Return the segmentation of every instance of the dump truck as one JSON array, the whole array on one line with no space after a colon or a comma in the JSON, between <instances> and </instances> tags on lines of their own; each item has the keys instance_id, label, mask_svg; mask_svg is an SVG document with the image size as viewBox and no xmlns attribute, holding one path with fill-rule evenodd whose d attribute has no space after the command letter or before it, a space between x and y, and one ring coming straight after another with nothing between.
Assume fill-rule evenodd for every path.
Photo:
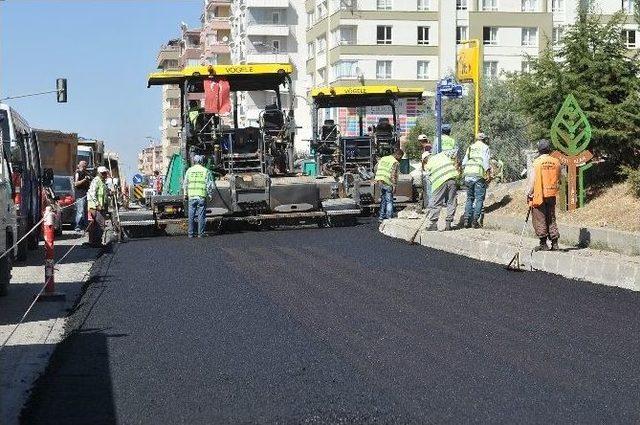
<instances>
[{"instance_id":1,"label":"dump truck","mask_svg":"<svg viewBox=\"0 0 640 425\"><path fill-rule=\"evenodd\" d=\"M256 224L269 223L316 223L323 225L350 223L362 212L353 200L331 190L332 182L296 174L293 167L295 130L293 103L283 106L283 91L294 92L290 75L294 72L292 64L218 65L187 67L179 71L164 71L151 74L148 80L148 86L178 85L181 95L182 124L180 154L173 157L165 177L166 183L164 193L150 197L150 209L146 212L123 213L121 225L125 228L142 225L164 226L179 223L184 224L187 213L181 181L195 154L204 156L206 165L215 175L215 189L207 201L207 222L244 221ZM273 103L264 105L256 125L244 125L241 120L238 98L246 91L268 92L275 99Z\"/></svg>"},{"instance_id":2,"label":"dump truck","mask_svg":"<svg viewBox=\"0 0 640 425\"><path fill-rule=\"evenodd\" d=\"M33 129L33 131L40 148L40 158L42 169L52 168L54 175L67 176L73 176L77 166L78 137L76 133L66 133L56 130Z\"/></svg>"},{"instance_id":3,"label":"dump truck","mask_svg":"<svg viewBox=\"0 0 640 425\"><path fill-rule=\"evenodd\" d=\"M91 139L80 137L78 141L77 160L79 161L83 160L87 162L87 169L91 174L95 174L95 172L99 166L103 165L104 157L104 142L99 140Z\"/></svg>"},{"instance_id":4,"label":"dump truck","mask_svg":"<svg viewBox=\"0 0 640 425\"><path fill-rule=\"evenodd\" d=\"M380 198L380 190L374 181L374 170L379 158L391 154L400 143L398 124L397 103L399 99L408 98L421 99L423 88L400 88L395 85L364 85L362 86L333 86L313 88L311 94L313 103L312 110L312 138L311 147L316 163L316 169L320 176L331 176L339 182L338 186L360 206L366 209L376 208ZM341 107L357 108L358 114L357 134L348 136L333 119L318 120L322 109ZM401 207L415 201L415 194L412 176L400 173L393 203ZM365 129L364 118L367 107L377 107L387 112L375 124Z\"/></svg>"}]
</instances>

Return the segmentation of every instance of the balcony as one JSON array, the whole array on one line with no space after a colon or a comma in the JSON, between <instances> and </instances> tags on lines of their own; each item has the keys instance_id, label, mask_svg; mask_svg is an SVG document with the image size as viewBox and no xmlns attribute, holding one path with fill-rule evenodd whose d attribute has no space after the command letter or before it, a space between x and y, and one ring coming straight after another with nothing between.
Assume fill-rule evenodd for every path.
<instances>
[{"instance_id":1,"label":"balcony","mask_svg":"<svg viewBox=\"0 0 640 425\"><path fill-rule=\"evenodd\" d=\"M212 30L216 31L221 30L230 30L231 26L230 27L230 22L228 17L216 17L207 22L206 27L207 30Z\"/></svg>"},{"instance_id":2,"label":"balcony","mask_svg":"<svg viewBox=\"0 0 640 425\"><path fill-rule=\"evenodd\" d=\"M172 107L174 108L170 107L165 109L165 117L169 119L173 119L173 118L177 119L180 118L180 109L178 108Z\"/></svg>"},{"instance_id":3,"label":"balcony","mask_svg":"<svg viewBox=\"0 0 640 425\"><path fill-rule=\"evenodd\" d=\"M180 51L178 46L171 46L163 45L157 55L157 65L159 68L164 65L165 61L178 61L180 58Z\"/></svg>"},{"instance_id":4,"label":"balcony","mask_svg":"<svg viewBox=\"0 0 640 425\"><path fill-rule=\"evenodd\" d=\"M247 7L252 8L250 7L263 8L270 8L287 9L289 6L289 0L246 0Z\"/></svg>"},{"instance_id":5,"label":"balcony","mask_svg":"<svg viewBox=\"0 0 640 425\"><path fill-rule=\"evenodd\" d=\"M254 23L250 23L247 27L247 36L274 36L287 37L289 34L289 25L283 25Z\"/></svg>"},{"instance_id":6,"label":"balcony","mask_svg":"<svg viewBox=\"0 0 640 425\"><path fill-rule=\"evenodd\" d=\"M230 49L228 45L223 43L219 43L217 44L212 44L205 47L204 54L205 56L213 54L228 54L230 53Z\"/></svg>"},{"instance_id":7,"label":"balcony","mask_svg":"<svg viewBox=\"0 0 640 425\"><path fill-rule=\"evenodd\" d=\"M260 63L289 63L290 61L289 55L285 53L264 53L255 52L247 54L246 59L247 63L253 64Z\"/></svg>"}]
</instances>

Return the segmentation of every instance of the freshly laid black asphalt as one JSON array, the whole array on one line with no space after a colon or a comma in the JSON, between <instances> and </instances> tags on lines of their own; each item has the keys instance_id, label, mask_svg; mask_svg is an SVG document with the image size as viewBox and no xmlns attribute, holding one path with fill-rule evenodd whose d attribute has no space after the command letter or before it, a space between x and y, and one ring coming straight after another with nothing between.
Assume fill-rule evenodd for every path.
<instances>
[{"instance_id":1,"label":"freshly laid black asphalt","mask_svg":"<svg viewBox=\"0 0 640 425\"><path fill-rule=\"evenodd\" d=\"M134 240L101 257L96 274L71 321L78 328L56 350L47 373L39 380L22 418L24 424L228 424L243 423L340 424L511 423L640 423L640 293L576 282L547 274L509 272L498 266L416 246L380 235L370 223L350 228L288 230L218 235L200 241L181 237Z\"/></svg>"}]
</instances>

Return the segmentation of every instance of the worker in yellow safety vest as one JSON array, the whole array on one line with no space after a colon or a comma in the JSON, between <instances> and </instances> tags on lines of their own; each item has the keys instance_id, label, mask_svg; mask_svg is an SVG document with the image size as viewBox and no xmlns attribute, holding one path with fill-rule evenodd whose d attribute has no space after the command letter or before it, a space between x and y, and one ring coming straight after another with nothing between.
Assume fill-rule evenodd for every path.
<instances>
[{"instance_id":1,"label":"worker in yellow safety vest","mask_svg":"<svg viewBox=\"0 0 640 425\"><path fill-rule=\"evenodd\" d=\"M549 141L543 139L538 142L538 151L540 156L534 160L532 168L528 180L528 194L527 198L532 214L532 222L535 232L539 239L539 245L536 250L548 250L547 239L551 240L551 250L558 250L558 245L559 233L556 221L555 209L556 205L556 197L558 194L561 175L561 165L559 160L550 155L551 149Z\"/></svg>"},{"instance_id":2,"label":"worker in yellow safety vest","mask_svg":"<svg viewBox=\"0 0 640 425\"><path fill-rule=\"evenodd\" d=\"M431 188L431 191L427 213L428 219L430 224L426 230L437 230L437 225L442 207L446 204L447 210L445 230L447 231L452 230L452 224L457 206L457 181L460 175L459 168L455 159L446 150L437 154L431 156L428 160L426 170L428 174Z\"/></svg>"},{"instance_id":3,"label":"worker in yellow safety vest","mask_svg":"<svg viewBox=\"0 0 640 425\"><path fill-rule=\"evenodd\" d=\"M376 165L375 180L379 184L380 190L379 222L393 217L394 211L394 199L393 195L397 185L398 177L398 170L399 162L402 158L404 154L403 149L396 148L393 154L382 157Z\"/></svg>"},{"instance_id":4,"label":"worker in yellow safety vest","mask_svg":"<svg viewBox=\"0 0 640 425\"><path fill-rule=\"evenodd\" d=\"M87 200L89 225L87 230L89 235L89 245L92 247L101 247L106 218L108 203L108 190L105 182L108 176L108 171L106 167L100 166L97 170L97 175L91 181L87 194Z\"/></svg>"},{"instance_id":5,"label":"worker in yellow safety vest","mask_svg":"<svg viewBox=\"0 0 640 425\"><path fill-rule=\"evenodd\" d=\"M183 187L184 195L188 203L188 237L192 239L195 235L195 221L198 220L197 236L201 238L206 236L205 232L206 218L206 199L213 186L213 177L211 171L203 166L204 157L200 155L194 155L193 160L194 164L186 171L183 183Z\"/></svg>"},{"instance_id":6,"label":"worker in yellow safety vest","mask_svg":"<svg viewBox=\"0 0 640 425\"><path fill-rule=\"evenodd\" d=\"M456 140L450 135L451 131L451 124L443 124L441 128L441 141L440 152L449 152L450 156L454 156L457 155L458 146Z\"/></svg>"},{"instance_id":7,"label":"worker in yellow safety vest","mask_svg":"<svg viewBox=\"0 0 640 425\"><path fill-rule=\"evenodd\" d=\"M464 179L465 184L467 188L467 195L464 219L466 228L480 228L482 223L487 185L491 177L490 152L487 142L487 136L483 133L476 134L476 141L470 145L466 152L462 163Z\"/></svg>"}]
</instances>

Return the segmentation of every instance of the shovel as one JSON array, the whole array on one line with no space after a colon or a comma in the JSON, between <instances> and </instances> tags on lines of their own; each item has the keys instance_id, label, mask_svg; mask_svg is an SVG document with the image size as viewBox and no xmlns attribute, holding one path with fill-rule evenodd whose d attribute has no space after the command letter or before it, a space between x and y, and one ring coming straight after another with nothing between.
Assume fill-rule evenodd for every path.
<instances>
[{"instance_id":1,"label":"shovel","mask_svg":"<svg viewBox=\"0 0 640 425\"><path fill-rule=\"evenodd\" d=\"M531 207L529 207L523 226L521 233L518 247L518 251L516 253L505 268L511 271L523 271L522 266L520 259L520 252L522 248L523 242L524 233L531 213Z\"/></svg>"}]
</instances>

